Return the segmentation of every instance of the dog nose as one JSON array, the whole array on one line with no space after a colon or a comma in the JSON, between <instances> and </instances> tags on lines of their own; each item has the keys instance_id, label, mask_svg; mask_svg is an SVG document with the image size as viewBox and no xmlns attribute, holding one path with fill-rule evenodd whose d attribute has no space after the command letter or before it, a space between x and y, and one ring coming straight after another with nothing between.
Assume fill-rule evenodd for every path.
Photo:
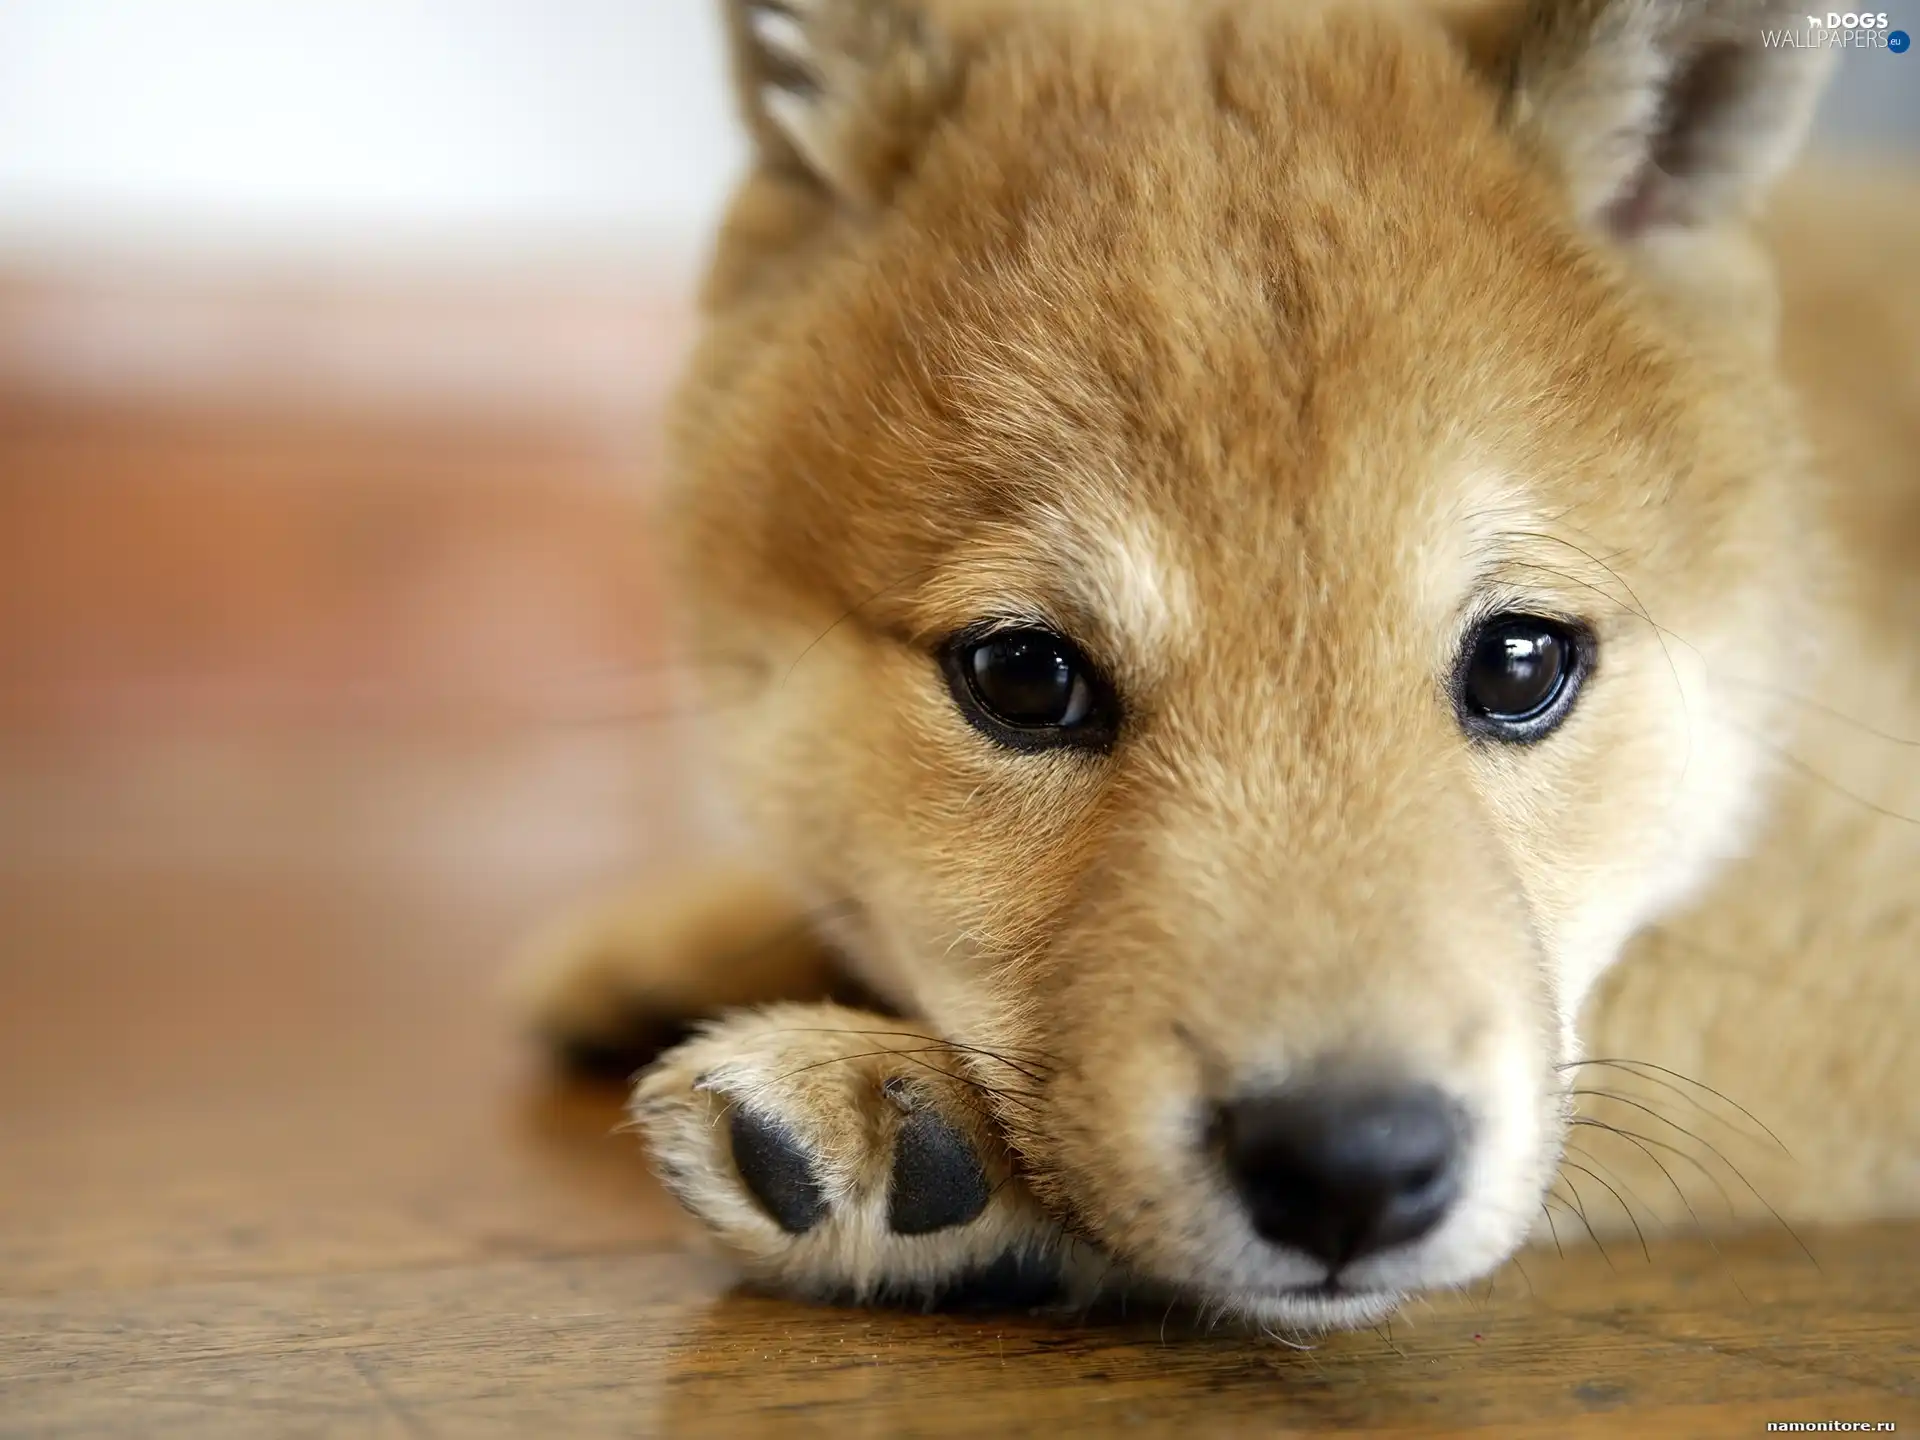
<instances>
[{"instance_id":1,"label":"dog nose","mask_svg":"<svg viewBox=\"0 0 1920 1440\"><path fill-rule=\"evenodd\" d=\"M1326 1262L1333 1271L1364 1255L1417 1238L1436 1226L1457 1195L1464 1127L1457 1107L1433 1086L1341 1085L1321 1083L1241 1098L1222 1106L1218 1120L1227 1168L1258 1233L1270 1242L1294 1247Z\"/></svg>"}]
</instances>

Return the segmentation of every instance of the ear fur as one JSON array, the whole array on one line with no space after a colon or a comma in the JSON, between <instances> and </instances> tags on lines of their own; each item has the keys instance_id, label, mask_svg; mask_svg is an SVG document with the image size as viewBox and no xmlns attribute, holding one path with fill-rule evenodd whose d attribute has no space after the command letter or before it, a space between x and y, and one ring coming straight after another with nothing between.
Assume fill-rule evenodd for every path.
<instances>
[{"instance_id":1,"label":"ear fur","mask_svg":"<svg viewBox=\"0 0 1920 1440\"><path fill-rule=\"evenodd\" d=\"M1532 0L1505 31L1482 14L1462 26L1469 53L1498 72L1513 127L1532 136L1556 160L1581 220L1620 239L1632 240L1663 231L1703 228L1750 213L1798 153L1833 59L1831 51L1767 41L1801 25L1803 16L1794 0Z\"/></svg>"},{"instance_id":2,"label":"ear fur","mask_svg":"<svg viewBox=\"0 0 1920 1440\"><path fill-rule=\"evenodd\" d=\"M723 0L741 102L763 163L803 176L853 208L882 205L900 176L911 167L926 136L952 98L957 75L951 48L913 0Z\"/></svg>"}]
</instances>

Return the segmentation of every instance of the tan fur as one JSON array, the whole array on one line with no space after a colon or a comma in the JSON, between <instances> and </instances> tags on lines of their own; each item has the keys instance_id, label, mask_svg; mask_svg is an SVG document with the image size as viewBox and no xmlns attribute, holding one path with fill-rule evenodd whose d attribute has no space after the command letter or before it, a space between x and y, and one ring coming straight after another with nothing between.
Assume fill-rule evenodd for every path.
<instances>
[{"instance_id":1,"label":"tan fur","mask_svg":"<svg viewBox=\"0 0 1920 1440\"><path fill-rule=\"evenodd\" d=\"M675 534L696 649L757 658L775 680L714 720L740 799L800 917L909 1022L785 1011L727 1021L646 1078L636 1109L685 1200L758 1270L794 1288L869 1293L986 1255L977 1230L905 1242L873 1227L886 1113L853 1101L821 1031L906 1030L952 1043L930 1085L958 1112L985 1101L1010 1177L984 1225L1026 1227L1032 1249L1087 1239L1131 1276L1288 1324L1357 1323L1407 1292L1479 1276L1540 1227L1543 1195L1599 1230L1755 1209L1724 1156L1770 1204L1803 1220L1883 1214L1920 1203L1920 1068L1905 1038L1920 1005L1920 692L1919 315L1895 293L1916 210L1882 197L1838 248L1818 225L1788 226L1784 386L1769 259L1744 222L1797 139L1819 76L1756 62L1729 108L1686 80L1720 47L1753 44L1770 7L1578 0L1448 25L1413 9L1199 1L794 0L782 45L832 47L812 82L767 101L782 62L742 61L762 162L735 202L707 287L708 330L674 409ZM1431 1237L1356 1265L1351 1298L1301 1296L1316 1269L1257 1240L1194 1135L1194 1113L1223 1095L1340 1063L1442 1080L1477 1118L1466 1196ZM1128 708L1112 754L1001 751L962 720L931 656L945 636L988 616L1045 621L1103 660ZM1582 617L1598 635L1599 667L1561 730L1528 748L1470 743L1445 694L1452 658L1476 618L1517 608ZM813 1144L846 1201L828 1235L776 1240L732 1176L714 1102L761 1104L767 1076L809 1067L776 1107ZM711 893L635 943L562 945L530 1003L552 1029L600 1026L611 990L685 1009Z\"/></svg>"},{"instance_id":2,"label":"tan fur","mask_svg":"<svg viewBox=\"0 0 1920 1440\"><path fill-rule=\"evenodd\" d=\"M760 875L717 867L675 875L671 892L621 892L578 907L528 944L522 965L511 978L508 1000L518 1009L538 1017L544 1035L553 1043L617 1048L648 1017L677 1020L736 1006L816 997L828 991L833 979L832 963L789 890Z\"/></svg>"}]
</instances>

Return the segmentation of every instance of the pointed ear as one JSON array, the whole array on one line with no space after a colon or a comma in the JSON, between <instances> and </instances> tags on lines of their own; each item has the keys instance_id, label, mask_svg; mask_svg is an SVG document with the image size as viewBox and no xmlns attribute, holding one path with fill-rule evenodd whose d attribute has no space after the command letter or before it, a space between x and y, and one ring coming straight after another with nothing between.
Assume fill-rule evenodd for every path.
<instances>
[{"instance_id":1,"label":"pointed ear","mask_svg":"<svg viewBox=\"0 0 1920 1440\"><path fill-rule=\"evenodd\" d=\"M957 83L951 49L924 16L915 0L723 0L741 102L762 163L804 176L852 207L874 207L884 202L901 175L910 169L927 134L952 99Z\"/></svg>"},{"instance_id":2,"label":"pointed ear","mask_svg":"<svg viewBox=\"0 0 1920 1440\"><path fill-rule=\"evenodd\" d=\"M1832 50L1811 46L1798 0L1530 0L1510 27L1491 26L1483 17L1468 33L1468 48L1483 65L1493 65L1504 88L1510 123L1554 157L1582 220L1618 238L1632 240L1660 231L1702 228L1750 213L1798 153L1831 65Z\"/></svg>"}]
</instances>

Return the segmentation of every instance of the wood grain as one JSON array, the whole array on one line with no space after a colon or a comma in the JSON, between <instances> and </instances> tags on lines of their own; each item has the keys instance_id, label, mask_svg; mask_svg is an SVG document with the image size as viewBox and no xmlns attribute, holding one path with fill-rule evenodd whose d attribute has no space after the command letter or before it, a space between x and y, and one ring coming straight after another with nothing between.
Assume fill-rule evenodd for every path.
<instances>
[{"instance_id":1,"label":"wood grain","mask_svg":"<svg viewBox=\"0 0 1920 1440\"><path fill-rule=\"evenodd\" d=\"M742 1292L654 1185L618 1122L617 1095L556 1088L496 1007L491 986L516 937L569 893L618 873L668 864L691 834L679 760L658 728L533 726L504 730L245 728L210 736L133 729L0 732L0 1435L186 1436L1156 1434L1759 1435L1770 1420L1920 1421L1920 1228L1889 1226L1806 1236L1817 1263L1779 1230L1723 1240L1531 1253L1476 1292L1415 1304L1389 1328L1323 1339L1309 1349L1155 1313L1085 1317L899 1315L808 1307ZM578 549L584 567L620 564L621 548L596 540ZM413 441L388 456L397 472L423 463ZM167 462L197 474L191 445Z\"/></svg>"}]
</instances>

